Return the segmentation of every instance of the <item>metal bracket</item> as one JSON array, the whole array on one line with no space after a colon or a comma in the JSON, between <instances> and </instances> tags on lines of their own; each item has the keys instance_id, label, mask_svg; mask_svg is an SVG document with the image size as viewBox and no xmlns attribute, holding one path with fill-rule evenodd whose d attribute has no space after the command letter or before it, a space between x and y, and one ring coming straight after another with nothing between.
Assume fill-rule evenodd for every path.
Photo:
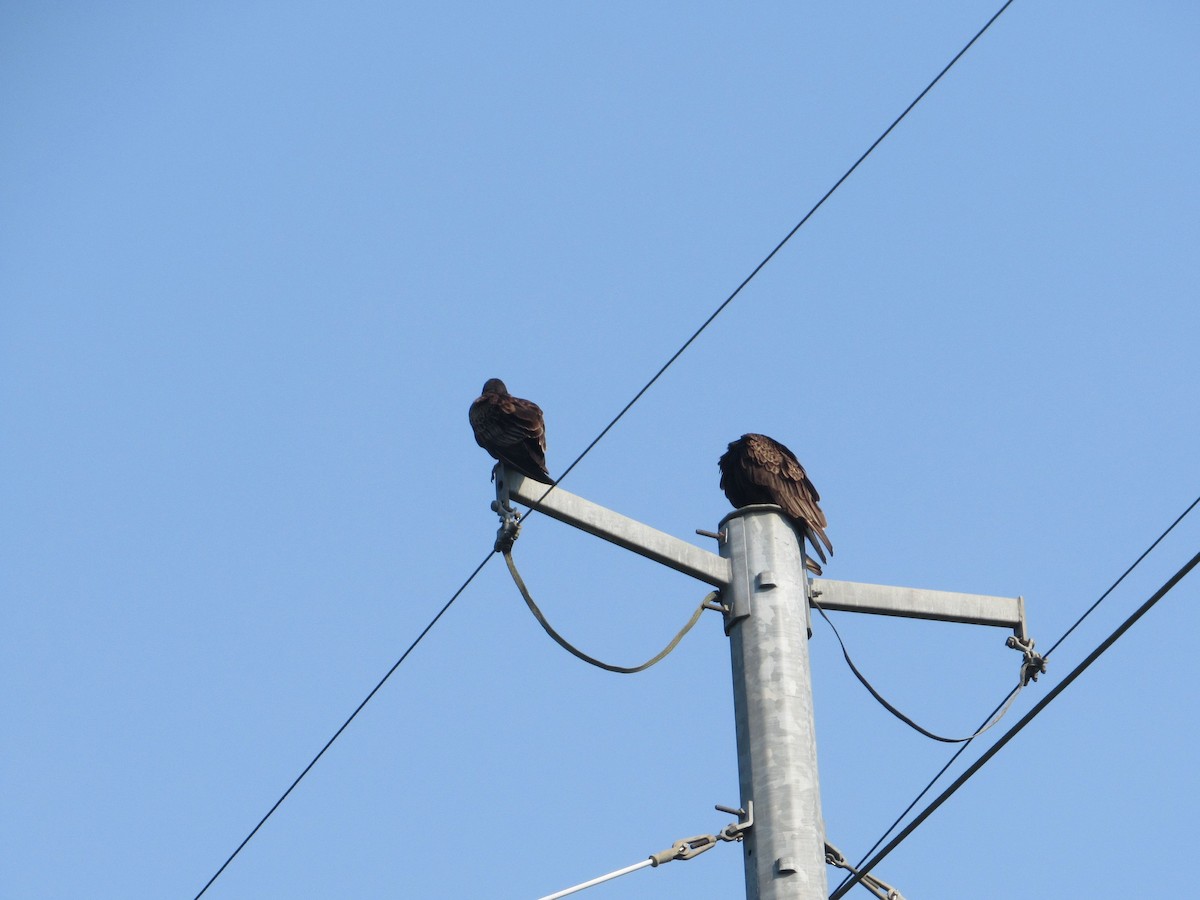
<instances>
[{"instance_id":1,"label":"metal bracket","mask_svg":"<svg viewBox=\"0 0 1200 900\"><path fill-rule=\"evenodd\" d=\"M880 900L904 900L903 896L898 890L870 874L862 874L859 883L873 894ZM849 864L842 853L835 846L825 842L825 856L827 864L846 870L855 875L859 875L859 871Z\"/></svg>"},{"instance_id":2,"label":"metal bracket","mask_svg":"<svg viewBox=\"0 0 1200 900\"><path fill-rule=\"evenodd\" d=\"M728 807L720 805L715 806L715 810L736 816L739 821L729 824L720 832L719 836L722 841L741 841L754 824L753 809L753 801L747 801L746 809Z\"/></svg>"},{"instance_id":3,"label":"metal bracket","mask_svg":"<svg viewBox=\"0 0 1200 900\"><path fill-rule=\"evenodd\" d=\"M1021 673L1021 687L1025 686L1031 681L1037 681L1039 675L1047 672L1047 663L1044 657L1034 651L1034 639L1014 635L1007 638L1006 643L1007 647L1021 651L1024 656Z\"/></svg>"},{"instance_id":4,"label":"metal bracket","mask_svg":"<svg viewBox=\"0 0 1200 900\"><path fill-rule=\"evenodd\" d=\"M655 867L674 860L686 860L691 859L710 849L723 841L741 841L744 834L753 824L752 803L748 803L751 812L717 805L716 810L739 816L739 821L728 825L717 834L702 834L677 841L669 848L649 857L651 865Z\"/></svg>"},{"instance_id":5,"label":"metal bracket","mask_svg":"<svg viewBox=\"0 0 1200 900\"><path fill-rule=\"evenodd\" d=\"M706 600L703 605L705 609L717 611L723 614L728 614L729 610L728 606L721 601L721 593L719 590L714 592L717 598L713 600ZM718 806L719 811L725 809L722 807Z\"/></svg>"}]
</instances>

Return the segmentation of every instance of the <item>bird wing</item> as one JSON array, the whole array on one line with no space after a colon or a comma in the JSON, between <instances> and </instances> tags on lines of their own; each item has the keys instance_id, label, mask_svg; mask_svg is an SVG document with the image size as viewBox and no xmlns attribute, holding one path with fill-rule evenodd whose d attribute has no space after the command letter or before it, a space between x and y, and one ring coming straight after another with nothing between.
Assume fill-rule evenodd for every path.
<instances>
[{"instance_id":1,"label":"bird wing","mask_svg":"<svg viewBox=\"0 0 1200 900\"><path fill-rule=\"evenodd\" d=\"M486 393L475 400L470 407L469 416L476 442L495 458L511 465L528 476L547 483L552 483L546 469L545 458L546 441L544 419L541 409L531 401L509 395Z\"/></svg>"},{"instance_id":2,"label":"bird wing","mask_svg":"<svg viewBox=\"0 0 1200 900\"><path fill-rule=\"evenodd\" d=\"M804 469L795 456L787 447L768 437L761 435L747 435L744 441L744 451L739 461L738 472L742 477L770 496L771 501L780 506L789 517L803 523L811 544L822 560L826 560L821 544L832 554L832 545L825 531L827 520L818 503L820 496Z\"/></svg>"},{"instance_id":3,"label":"bird wing","mask_svg":"<svg viewBox=\"0 0 1200 900\"><path fill-rule=\"evenodd\" d=\"M508 396L485 394L474 401L470 408L469 417L477 442L481 446L490 451L511 447L531 440L544 451L545 447L545 431L543 415L539 407L530 401Z\"/></svg>"}]
</instances>

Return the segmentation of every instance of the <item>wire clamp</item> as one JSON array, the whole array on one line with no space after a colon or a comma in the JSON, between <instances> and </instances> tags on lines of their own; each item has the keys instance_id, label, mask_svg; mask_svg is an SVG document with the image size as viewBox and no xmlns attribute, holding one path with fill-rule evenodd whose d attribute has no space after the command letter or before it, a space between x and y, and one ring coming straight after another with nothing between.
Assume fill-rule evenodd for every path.
<instances>
[{"instance_id":1,"label":"wire clamp","mask_svg":"<svg viewBox=\"0 0 1200 900\"><path fill-rule=\"evenodd\" d=\"M674 843L670 848L651 855L649 858L653 867L675 860L684 860L691 859L710 849L719 842L719 838L711 834L703 834L680 840Z\"/></svg>"},{"instance_id":2,"label":"wire clamp","mask_svg":"<svg viewBox=\"0 0 1200 900\"><path fill-rule=\"evenodd\" d=\"M705 599L703 606L706 609L728 614L729 608L723 601L719 590L714 592L711 599ZM718 805L716 808L721 811L726 811L732 813L737 812Z\"/></svg>"},{"instance_id":3,"label":"wire clamp","mask_svg":"<svg viewBox=\"0 0 1200 900\"><path fill-rule=\"evenodd\" d=\"M728 825L717 834L702 834L677 841L669 848L649 857L651 865L655 867L670 861L691 859L710 849L721 842L742 841L745 832L753 825L752 803L748 803L749 811L717 805L716 810L737 816L739 821Z\"/></svg>"},{"instance_id":4,"label":"wire clamp","mask_svg":"<svg viewBox=\"0 0 1200 900\"><path fill-rule=\"evenodd\" d=\"M904 900L903 896L898 890L870 874L860 874L859 870L849 864L840 850L827 842L825 842L825 853L826 863L835 867L843 869L859 877L859 883L873 894L880 900Z\"/></svg>"},{"instance_id":5,"label":"wire clamp","mask_svg":"<svg viewBox=\"0 0 1200 900\"><path fill-rule=\"evenodd\" d=\"M1033 649L1035 643L1032 638L1021 638L1014 635L1008 637L1006 641L1007 647L1021 651L1024 656L1021 672L1021 687L1025 686L1031 681L1037 681L1040 674L1044 674L1047 670L1047 664L1045 658Z\"/></svg>"},{"instance_id":6,"label":"wire clamp","mask_svg":"<svg viewBox=\"0 0 1200 900\"><path fill-rule=\"evenodd\" d=\"M500 516L500 524L494 545L494 551L504 553L511 550L520 532L521 515L511 504L506 472L502 463L497 463L492 472L492 478L496 486L496 499L489 507Z\"/></svg>"}]
</instances>

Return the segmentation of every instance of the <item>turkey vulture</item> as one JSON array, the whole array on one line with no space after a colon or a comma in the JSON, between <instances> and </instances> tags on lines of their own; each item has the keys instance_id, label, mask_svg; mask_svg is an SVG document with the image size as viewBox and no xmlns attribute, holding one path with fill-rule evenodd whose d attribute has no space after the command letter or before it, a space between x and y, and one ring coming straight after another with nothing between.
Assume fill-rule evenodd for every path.
<instances>
[{"instance_id":1,"label":"turkey vulture","mask_svg":"<svg viewBox=\"0 0 1200 900\"><path fill-rule=\"evenodd\" d=\"M826 555L821 545L832 555L833 547L824 531L828 521L818 505L819 495L797 458L786 446L765 435L749 433L728 445L728 450L719 460L721 475L720 486L735 508L762 503L774 504L780 507L798 530L802 541L806 537L821 561L826 562ZM819 566L809 559L810 566L817 574L821 574Z\"/></svg>"},{"instance_id":2,"label":"turkey vulture","mask_svg":"<svg viewBox=\"0 0 1200 900\"><path fill-rule=\"evenodd\" d=\"M519 471L527 477L546 484L555 484L546 468L545 455L546 444L543 414L540 408L533 402L510 395L501 379L491 378L484 384L481 395L470 406L469 417L476 441L494 458Z\"/></svg>"}]
</instances>

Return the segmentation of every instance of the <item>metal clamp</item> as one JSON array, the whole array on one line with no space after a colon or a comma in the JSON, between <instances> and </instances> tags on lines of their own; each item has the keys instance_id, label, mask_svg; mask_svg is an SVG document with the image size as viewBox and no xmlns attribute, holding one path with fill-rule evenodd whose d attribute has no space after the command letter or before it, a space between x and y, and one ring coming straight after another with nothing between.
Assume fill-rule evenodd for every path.
<instances>
[{"instance_id":1,"label":"metal clamp","mask_svg":"<svg viewBox=\"0 0 1200 900\"><path fill-rule=\"evenodd\" d=\"M651 865L655 867L667 862L675 860L685 860L693 858L715 846L719 841L718 837L711 834L693 836L676 842L672 847L650 856Z\"/></svg>"},{"instance_id":2,"label":"metal clamp","mask_svg":"<svg viewBox=\"0 0 1200 900\"><path fill-rule=\"evenodd\" d=\"M880 900L904 900L903 896L898 890L870 874L862 874L847 861L842 853L835 846L825 842L825 853L826 863L835 867L843 869L859 877L859 883L873 894Z\"/></svg>"},{"instance_id":3,"label":"metal clamp","mask_svg":"<svg viewBox=\"0 0 1200 900\"><path fill-rule=\"evenodd\" d=\"M652 855L648 858L653 867L675 860L688 860L697 856L722 842L741 841L746 831L753 825L752 802L748 802L749 811L717 805L716 810L738 816L739 821L728 825L717 834L702 834L677 841L669 848Z\"/></svg>"},{"instance_id":4,"label":"metal clamp","mask_svg":"<svg viewBox=\"0 0 1200 900\"><path fill-rule=\"evenodd\" d=\"M496 499L489 507L500 516L500 524L494 545L494 551L503 553L510 551L520 532L520 513L511 506L506 472L502 463L497 463L492 472L492 478L496 486Z\"/></svg>"},{"instance_id":5,"label":"metal clamp","mask_svg":"<svg viewBox=\"0 0 1200 900\"><path fill-rule=\"evenodd\" d=\"M746 809L728 807L719 805L715 807L718 811L737 816L739 821L730 824L723 828L718 837L723 841L741 841L745 835L753 826L753 801L747 801Z\"/></svg>"},{"instance_id":6,"label":"metal clamp","mask_svg":"<svg viewBox=\"0 0 1200 900\"><path fill-rule=\"evenodd\" d=\"M713 592L713 600L706 599L703 605L705 609L721 612L723 615L728 614L729 608L722 600L722 596L719 589ZM725 807L717 806L717 810L735 812L732 810L727 810Z\"/></svg>"},{"instance_id":7,"label":"metal clamp","mask_svg":"<svg viewBox=\"0 0 1200 900\"><path fill-rule=\"evenodd\" d=\"M1006 643L1007 647L1021 651L1024 656L1021 672L1021 687L1025 686L1031 681L1037 681L1039 675L1047 672L1047 663L1043 656L1033 650L1035 642L1032 638L1024 638L1014 635L1007 638Z\"/></svg>"}]
</instances>

